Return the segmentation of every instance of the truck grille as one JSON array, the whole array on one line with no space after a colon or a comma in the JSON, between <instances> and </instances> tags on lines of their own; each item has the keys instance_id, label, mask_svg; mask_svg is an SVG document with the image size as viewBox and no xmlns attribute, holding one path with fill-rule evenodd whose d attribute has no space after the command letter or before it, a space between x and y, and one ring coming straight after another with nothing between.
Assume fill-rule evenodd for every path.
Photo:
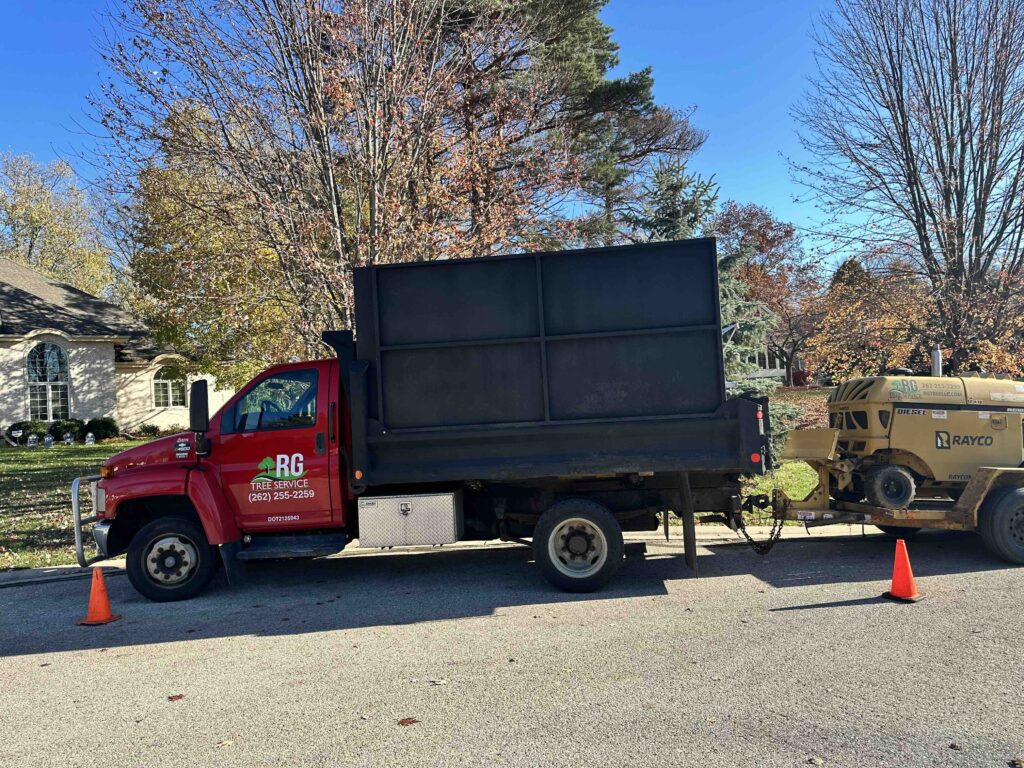
<instances>
[{"instance_id":1,"label":"truck grille","mask_svg":"<svg viewBox=\"0 0 1024 768\"><path fill-rule=\"evenodd\" d=\"M854 411L850 412L834 412L829 414L829 424L831 428L849 430L868 429L869 425L869 417L867 411Z\"/></svg>"},{"instance_id":2,"label":"truck grille","mask_svg":"<svg viewBox=\"0 0 1024 768\"><path fill-rule=\"evenodd\" d=\"M869 378L867 379L858 379L847 382L839 386L829 397L829 403L835 403L866 399L868 395L868 392L877 379Z\"/></svg>"}]
</instances>

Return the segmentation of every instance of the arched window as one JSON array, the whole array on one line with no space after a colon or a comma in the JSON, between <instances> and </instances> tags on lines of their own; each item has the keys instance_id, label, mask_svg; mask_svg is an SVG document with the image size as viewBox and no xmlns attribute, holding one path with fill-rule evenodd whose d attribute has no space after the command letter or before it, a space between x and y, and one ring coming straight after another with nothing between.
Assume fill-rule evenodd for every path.
<instances>
[{"instance_id":1,"label":"arched window","mask_svg":"<svg viewBox=\"0 0 1024 768\"><path fill-rule=\"evenodd\" d=\"M61 347L50 343L39 343L29 353L27 362L28 372L30 416L31 420L52 421L70 418L69 399L69 379L67 354Z\"/></svg>"},{"instance_id":2,"label":"arched window","mask_svg":"<svg viewBox=\"0 0 1024 768\"><path fill-rule=\"evenodd\" d=\"M178 407L186 406L185 383L184 379L177 375L167 367L161 367L154 376L154 408Z\"/></svg>"}]
</instances>

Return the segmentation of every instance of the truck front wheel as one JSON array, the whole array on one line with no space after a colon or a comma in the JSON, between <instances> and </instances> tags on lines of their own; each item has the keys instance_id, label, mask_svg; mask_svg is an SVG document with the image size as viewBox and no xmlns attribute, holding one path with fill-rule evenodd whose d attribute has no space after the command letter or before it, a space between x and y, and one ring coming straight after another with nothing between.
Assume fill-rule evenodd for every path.
<instances>
[{"instance_id":1,"label":"truck front wheel","mask_svg":"<svg viewBox=\"0 0 1024 768\"><path fill-rule=\"evenodd\" d=\"M995 554L1005 560L1017 564L1024 564L1024 488L1013 488L990 495L983 504L978 515L978 529L987 547Z\"/></svg>"},{"instance_id":2,"label":"truck front wheel","mask_svg":"<svg viewBox=\"0 0 1024 768\"><path fill-rule=\"evenodd\" d=\"M168 516L155 519L141 528L132 539L127 552L126 569L130 582L140 594L156 602L167 602L188 599L198 594L205 588L216 572L218 554L216 548L209 544L201 527L193 521L182 517Z\"/></svg>"},{"instance_id":3,"label":"truck front wheel","mask_svg":"<svg viewBox=\"0 0 1024 768\"><path fill-rule=\"evenodd\" d=\"M535 559L546 579L555 586L570 592L589 592L597 589L609 581L622 565L624 545L621 527L610 511L599 503L585 499L567 499L553 505L542 514L534 530L533 545Z\"/></svg>"}]
</instances>

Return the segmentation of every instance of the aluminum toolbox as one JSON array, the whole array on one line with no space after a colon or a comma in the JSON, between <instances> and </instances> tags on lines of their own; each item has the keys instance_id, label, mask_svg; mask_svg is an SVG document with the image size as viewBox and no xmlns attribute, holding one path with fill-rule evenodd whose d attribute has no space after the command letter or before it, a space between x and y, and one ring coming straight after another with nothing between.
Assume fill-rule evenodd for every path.
<instances>
[{"instance_id":1,"label":"aluminum toolbox","mask_svg":"<svg viewBox=\"0 0 1024 768\"><path fill-rule=\"evenodd\" d=\"M463 536L463 511L461 491L449 493L368 497L359 497L359 541L361 547L380 547L448 544L457 542Z\"/></svg>"}]
</instances>

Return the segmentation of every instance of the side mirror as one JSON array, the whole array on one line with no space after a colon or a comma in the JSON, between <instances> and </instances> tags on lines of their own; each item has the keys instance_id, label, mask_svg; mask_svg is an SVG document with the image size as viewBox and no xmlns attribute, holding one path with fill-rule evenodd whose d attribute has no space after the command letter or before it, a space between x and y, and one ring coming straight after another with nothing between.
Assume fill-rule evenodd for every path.
<instances>
[{"instance_id":1,"label":"side mirror","mask_svg":"<svg viewBox=\"0 0 1024 768\"><path fill-rule=\"evenodd\" d=\"M191 432L199 434L207 432L209 428L208 386L206 379L201 379L192 382L190 389L189 410L189 428Z\"/></svg>"}]
</instances>

